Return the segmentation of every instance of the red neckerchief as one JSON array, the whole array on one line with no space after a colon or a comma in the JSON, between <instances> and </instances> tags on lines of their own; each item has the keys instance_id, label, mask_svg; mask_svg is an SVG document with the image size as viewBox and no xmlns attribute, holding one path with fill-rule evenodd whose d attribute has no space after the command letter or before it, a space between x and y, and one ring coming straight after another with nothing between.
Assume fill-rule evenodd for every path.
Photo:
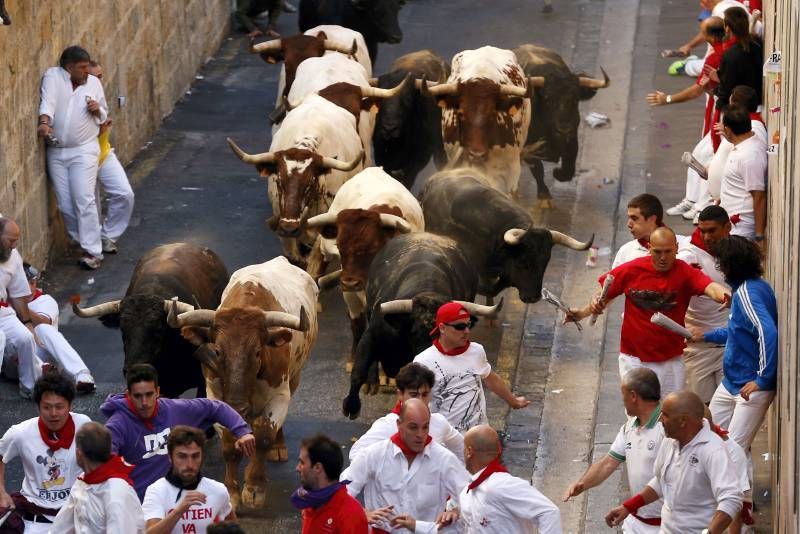
<instances>
[{"instance_id":1,"label":"red neckerchief","mask_svg":"<svg viewBox=\"0 0 800 534\"><path fill-rule=\"evenodd\" d=\"M133 487L133 482L130 477L130 474L135 467L128 463L120 456L112 454L110 459L96 469L89 473L85 473L78 478L89 484L100 484L112 478L119 478L125 481Z\"/></svg>"},{"instance_id":2,"label":"red neckerchief","mask_svg":"<svg viewBox=\"0 0 800 534\"><path fill-rule=\"evenodd\" d=\"M400 436L399 432L398 432L391 436L390 440L399 447L405 456L409 456L414 457L418 454L410 449L402 440ZM431 443L432 437L428 435L425 442L425 446Z\"/></svg>"},{"instance_id":3,"label":"red neckerchief","mask_svg":"<svg viewBox=\"0 0 800 534\"><path fill-rule=\"evenodd\" d=\"M477 487L494 473L503 472L509 472L501 462L499 456L490 462L477 478L468 485L467 492Z\"/></svg>"},{"instance_id":4,"label":"red neckerchief","mask_svg":"<svg viewBox=\"0 0 800 534\"><path fill-rule=\"evenodd\" d=\"M400 413L401 408L402 404L402 401L397 401L396 405L394 407L391 411L390 413L396 414L399 415Z\"/></svg>"},{"instance_id":5,"label":"red neckerchief","mask_svg":"<svg viewBox=\"0 0 800 534\"><path fill-rule=\"evenodd\" d=\"M644 248L648 250L649 250L651 245L650 244L649 239L640 238L636 240L638 241L638 243ZM667 226L662 222L657 224L658 228Z\"/></svg>"},{"instance_id":6,"label":"red neckerchief","mask_svg":"<svg viewBox=\"0 0 800 534\"><path fill-rule=\"evenodd\" d=\"M75 424L70 414L67 420L63 427L57 431L53 432L48 429L40 416L38 420L38 426L41 438L48 448L54 452L60 449L69 449L73 441L75 433Z\"/></svg>"},{"instance_id":7,"label":"red neckerchief","mask_svg":"<svg viewBox=\"0 0 800 534\"><path fill-rule=\"evenodd\" d=\"M126 392L125 398L127 405L131 412L139 418L148 429L153 430L154 428L153 419L157 416L158 412L158 401L157 399L153 413L149 418L145 419L140 417L136 409L127 393Z\"/></svg>"},{"instance_id":8,"label":"red neckerchief","mask_svg":"<svg viewBox=\"0 0 800 534\"><path fill-rule=\"evenodd\" d=\"M749 114L750 119L752 120L756 120L762 123L763 124L765 124L764 120L760 113L758 112L754 112Z\"/></svg>"},{"instance_id":9,"label":"red neckerchief","mask_svg":"<svg viewBox=\"0 0 800 534\"><path fill-rule=\"evenodd\" d=\"M696 228L692 234L690 240L691 244L710 254L710 252L707 247L702 237L702 233L701 233L699 228Z\"/></svg>"},{"instance_id":10,"label":"red neckerchief","mask_svg":"<svg viewBox=\"0 0 800 534\"><path fill-rule=\"evenodd\" d=\"M43 294L43 292L37 288L35 292L33 294L31 298L31 302L35 300Z\"/></svg>"},{"instance_id":11,"label":"red neckerchief","mask_svg":"<svg viewBox=\"0 0 800 534\"><path fill-rule=\"evenodd\" d=\"M440 343L438 338L433 341L433 344L437 349L440 352L445 355L452 356L456 356L464 353L470 346L469 340L464 346L449 350L445 350Z\"/></svg>"}]
</instances>

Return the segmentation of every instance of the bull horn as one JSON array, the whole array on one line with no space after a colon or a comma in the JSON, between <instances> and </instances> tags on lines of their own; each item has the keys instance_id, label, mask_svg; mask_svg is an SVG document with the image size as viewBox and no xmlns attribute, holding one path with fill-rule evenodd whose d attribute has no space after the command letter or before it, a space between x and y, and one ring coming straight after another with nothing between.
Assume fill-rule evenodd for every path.
<instances>
[{"instance_id":1,"label":"bull horn","mask_svg":"<svg viewBox=\"0 0 800 534\"><path fill-rule=\"evenodd\" d=\"M458 85L455 83L442 83L444 84L439 84L428 86L428 90L431 95L435 97L439 96L443 96L454 95L458 93Z\"/></svg>"},{"instance_id":2,"label":"bull horn","mask_svg":"<svg viewBox=\"0 0 800 534\"><path fill-rule=\"evenodd\" d=\"M517 228L513 228L508 230L504 234L503 239L506 244L513 246L518 245L526 231L522 229Z\"/></svg>"},{"instance_id":3,"label":"bull horn","mask_svg":"<svg viewBox=\"0 0 800 534\"><path fill-rule=\"evenodd\" d=\"M409 299L400 299L386 302L380 305L380 311L381 315L408 313L412 312L413 300Z\"/></svg>"},{"instance_id":4,"label":"bull horn","mask_svg":"<svg viewBox=\"0 0 800 534\"><path fill-rule=\"evenodd\" d=\"M323 276L318 279L317 284L320 290L326 290L331 288L335 286L338 282L340 278L342 273L342 269L339 269Z\"/></svg>"},{"instance_id":5,"label":"bull horn","mask_svg":"<svg viewBox=\"0 0 800 534\"><path fill-rule=\"evenodd\" d=\"M72 307L74 314L82 318L88 318L97 317L105 315L119 313L121 300L114 300L112 301L85 308L80 308L77 302L73 302Z\"/></svg>"},{"instance_id":6,"label":"bull horn","mask_svg":"<svg viewBox=\"0 0 800 534\"><path fill-rule=\"evenodd\" d=\"M601 71L603 75L603 80L595 78L580 76L578 78L580 86L590 88L596 89L607 88L610 84L610 79L605 70L601 66Z\"/></svg>"},{"instance_id":7,"label":"bull horn","mask_svg":"<svg viewBox=\"0 0 800 534\"><path fill-rule=\"evenodd\" d=\"M216 311L207 309L199 309L185 312L171 318L168 314L168 324L174 328L178 328L186 326L190 326L209 327L213 325L215 317ZM173 314L173 309L171 309L169 314Z\"/></svg>"},{"instance_id":8,"label":"bull horn","mask_svg":"<svg viewBox=\"0 0 800 534\"><path fill-rule=\"evenodd\" d=\"M177 309L175 314L179 314L194 310L195 306L179 301L177 297L172 297L174 299L164 300L164 311L169 314L172 308L171 304L174 302Z\"/></svg>"},{"instance_id":9,"label":"bull horn","mask_svg":"<svg viewBox=\"0 0 800 534\"><path fill-rule=\"evenodd\" d=\"M356 40L354 39L350 47L334 41L326 39L324 42L324 46L325 50L330 51L334 51L342 53L349 56L354 56L358 49Z\"/></svg>"},{"instance_id":10,"label":"bull horn","mask_svg":"<svg viewBox=\"0 0 800 534\"><path fill-rule=\"evenodd\" d=\"M252 164L267 163L275 163L275 156L272 152L268 152L252 155L245 152L230 138L227 138L227 142L233 151L243 162Z\"/></svg>"},{"instance_id":11,"label":"bull horn","mask_svg":"<svg viewBox=\"0 0 800 534\"><path fill-rule=\"evenodd\" d=\"M275 52L281 50L282 44L281 39L275 39L256 44L254 39L251 39L249 49L251 53L258 53Z\"/></svg>"},{"instance_id":12,"label":"bull horn","mask_svg":"<svg viewBox=\"0 0 800 534\"><path fill-rule=\"evenodd\" d=\"M574 250L578 250L582 251L590 248L593 242L594 236L593 233L588 242L581 242L570 236L554 230L549 230L552 236L554 245L556 244L565 246Z\"/></svg>"},{"instance_id":13,"label":"bull horn","mask_svg":"<svg viewBox=\"0 0 800 534\"><path fill-rule=\"evenodd\" d=\"M541 76L532 76L527 78L528 81L528 85L534 87L543 87L545 83L545 77Z\"/></svg>"},{"instance_id":14,"label":"bull horn","mask_svg":"<svg viewBox=\"0 0 800 534\"><path fill-rule=\"evenodd\" d=\"M495 317L502 308L503 304L503 297L498 302L498 303L492 306L480 305L473 302L461 301L454 301L461 305L472 315L484 317Z\"/></svg>"},{"instance_id":15,"label":"bull horn","mask_svg":"<svg viewBox=\"0 0 800 534\"><path fill-rule=\"evenodd\" d=\"M400 93L400 92L412 76L410 72L398 85L391 89L384 89L376 87L361 87L362 98L366 98L370 97L377 98L382 98L384 99L393 97Z\"/></svg>"},{"instance_id":16,"label":"bull horn","mask_svg":"<svg viewBox=\"0 0 800 534\"><path fill-rule=\"evenodd\" d=\"M347 172L352 170L364 159L364 150L362 149L359 155L350 162L344 162L335 158L327 157L322 157L322 166L326 168Z\"/></svg>"},{"instance_id":17,"label":"bull horn","mask_svg":"<svg viewBox=\"0 0 800 534\"><path fill-rule=\"evenodd\" d=\"M298 317L288 313L275 311L264 311L263 314L268 326L275 327L284 327L300 331L308 331L309 323L305 310L302 306Z\"/></svg>"},{"instance_id":18,"label":"bull horn","mask_svg":"<svg viewBox=\"0 0 800 534\"><path fill-rule=\"evenodd\" d=\"M322 214L316 215L310 218L306 222L306 227L316 227L329 225L335 223L338 216L334 213L327 212Z\"/></svg>"},{"instance_id":19,"label":"bull horn","mask_svg":"<svg viewBox=\"0 0 800 534\"><path fill-rule=\"evenodd\" d=\"M528 91L527 88L518 86L511 84L500 84L500 94L506 96L524 97L528 95Z\"/></svg>"},{"instance_id":20,"label":"bull horn","mask_svg":"<svg viewBox=\"0 0 800 534\"><path fill-rule=\"evenodd\" d=\"M405 220L397 215L381 213L380 218L381 226L396 229L400 233L405 234L410 233L412 229L409 223Z\"/></svg>"}]
</instances>

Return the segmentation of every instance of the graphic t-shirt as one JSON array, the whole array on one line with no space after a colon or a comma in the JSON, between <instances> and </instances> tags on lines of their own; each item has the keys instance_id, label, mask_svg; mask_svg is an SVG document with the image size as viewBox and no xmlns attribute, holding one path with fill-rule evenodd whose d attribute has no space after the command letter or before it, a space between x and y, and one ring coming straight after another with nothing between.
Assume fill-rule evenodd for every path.
<instances>
[{"instance_id":1,"label":"graphic t-shirt","mask_svg":"<svg viewBox=\"0 0 800 534\"><path fill-rule=\"evenodd\" d=\"M485 398L481 379L487 377L491 371L491 367L487 360L485 351L479 343L471 342L469 347L464 353L454 356L442 354L434 345L414 357L414 362L422 364L434 372L436 380L432 393L431 411L443 414L458 431L463 432L476 425L488 423Z\"/></svg>"},{"instance_id":2,"label":"graphic t-shirt","mask_svg":"<svg viewBox=\"0 0 800 534\"><path fill-rule=\"evenodd\" d=\"M666 272L659 272L654 268L650 257L642 257L621 265L609 272L614 276L614 281L608 291L607 302L623 293L626 297L621 335L620 352L637 357L646 362L661 362L681 355L685 346L685 341L683 337L650 322L652 315L659 311L682 326L691 297L702 294L712 280L699 269L695 268L680 260L676 260L672 268ZM608 273L600 277L599 282L602 285Z\"/></svg>"},{"instance_id":3,"label":"graphic t-shirt","mask_svg":"<svg viewBox=\"0 0 800 534\"><path fill-rule=\"evenodd\" d=\"M10 427L0 440L0 455L5 465L18 456L22 463L24 475L21 492L30 502L45 508L57 509L65 504L76 479L83 471L76 462L75 439L68 449L51 450L42 439L38 425L38 416ZM70 413L75 425L76 432L91 419L82 414Z\"/></svg>"},{"instance_id":4,"label":"graphic t-shirt","mask_svg":"<svg viewBox=\"0 0 800 534\"><path fill-rule=\"evenodd\" d=\"M203 476L196 490L206 495L205 503L191 506L183 515L171 531L174 534L205 534L207 526L223 521L230 514L232 509L228 492L224 484ZM173 485L165 478L161 478L147 488L142 506L145 522L151 519L163 519L171 512L182 498L185 491Z\"/></svg>"}]
</instances>

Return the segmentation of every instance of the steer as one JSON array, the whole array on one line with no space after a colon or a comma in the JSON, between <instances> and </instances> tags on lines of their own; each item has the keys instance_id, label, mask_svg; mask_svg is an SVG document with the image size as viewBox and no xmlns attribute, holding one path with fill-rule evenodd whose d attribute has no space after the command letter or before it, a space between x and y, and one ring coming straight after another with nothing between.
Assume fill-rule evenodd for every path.
<instances>
[{"instance_id":1,"label":"steer","mask_svg":"<svg viewBox=\"0 0 800 534\"><path fill-rule=\"evenodd\" d=\"M204 354L203 367L209 397L226 402L246 420L255 433L257 450L246 469L244 485L241 492L241 503L251 507L262 507L266 500L266 461L287 461L288 456L282 427L287 415L291 397L298 387L302 370L317 336L318 327L315 309L318 290L312 278L302 270L293 266L282 256L265 263L244 267L233 274L222 296L222 302L217 309L201 309L178 314L171 310L169 321ZM241 455L234 447L235 438L228 430L218 427L226 466L224 481L235 509L240 503L238 472Z\"/></svg>"},{"instance_id":2,"label":"steer","mask_svg":"<svg viewBox=\"0 0 800 534\"><path fill-rule=\"evenodd\" d=\"M411 190L418 173L424 168L432 156L436 165L440 169L446 165L447 159L444 152L441 130L441 112L433 98L422 89L422 79L435 84L445 82L449 74L449 65L430 50L422 50L399 57L392 65L390 72L377 78L378 86L384 88L393 87L409 74L418 79L419 90L407 85L398 95L383 102L377 116L373 137L375 163Z\"/></svg>"},{"instance_id":3,"label":"steer","mask_svg":"<svg viewBox=\"0 0 800 534\"><path fill-rule=\"evenodd\" d=\"M322 251L327 261L337 257L341 259L342 269L319 279L321 288L339 278L351 325L353 338L351 361L354 357L357 344L366 326L364 311L366 297L365 290L368 269L373 259L389 240L402 233L424 231L424 220L422 210L416 198L400 183L378 167L371 167L362 171L347 182L339 189L327 213L310 218L306 224L310 227L320 228L322 237Z\"/></svg>"},{"instance_id":4,"label":"steer","mask_svg":"<svg viewBox=\"0 0 800 534\"><path fill-rule=\"evenodd\" d=\"M466 50L456 54L452 62L452 72L447 83L434 86L428 89L444 109L442 116L442 135L448 162L451 167L471 166L479 169L492 178L494 187L503 192L516 196L521 168L520 158L531 120L531 107L530 98L533 88L545 83L542 77L525 78L524 73L512 51L486 46L476 50Z\"/></svg>"},{"instance_id":5,"label":"steer","mask_svg":"<svg viewBox=\"0 0 800 534\"><path fill-rule=\"evenodd\" d=\"M360 32L365 39L371 60L374 65L376 60L379 41L394 44L401 42L403 35L398 23L398 14L405 0L300 0L298 19L300 31L305 31L312 27L324 24L334 24L343 26Z\"/></svg>"},{"instance_id":6,"label":"steer","mask_svg":"<svg viewBox=\"0 0 800 534\"><path fill-rule=\"evenodd\" d=\"M598 90L609 86L610 80L602 67L603 79L597 79L572 72L560 56L552 50L531 43L516 48L514 52L527 77L540 76L546 80L543 86L535 88L533 101L533 116L535 120L531 123L522 155L537 183L537 196L542 207L552 207L551 193L544 182L544 171L542 161L561 162L561 166L553 169L553 177L559 181L570 181L574 178L578 151L578 128L580 123L579 102L593 98Z\"/></svg>"},{"instance_id":7,"label":"steer","mask_svg":"<svg viewBox=\"0 0 800 534\"><path fill-rule=\"evenodd\" d=\"M161 394L167 397L177 397L186 390L197 387L199 396L205 396L205 382L202 376L197 349L168 326L166 322L170 299L177 297L180 311L192 310L193 306L185 303L195 303L201 307L212 308L217 306L228 278L227 269L219 257L211 250L184 243L175 243L154 248L145 254L136 264L125 296L121 299L85 308L79 307L77 299L73 300L73 312L80 317L99 317L108 325L118 324L121 330L124 352L124 373L132 364L149 363L157 369L160 379Z\"/></svg>"},{"instance_id":8,"label":"steer","mask_svg":"<svg viewBox=\"0 0 800 534\"><path fill-rule=\"evenodd\" d=\"M361 407L359 391L365 382L375 386L371 391L376 392L378 361L388 377L394 377L402 366L412 361L414 356L431 344L429 333L434 325L436 310L445 302L458 299L473 315L492 316L499 310L500 304L492 307L473 304L477 286L477 273L452 239L424 232L401 235L391 240L375 257L370 267L366 291L367 327L357 346L349 393L343 401L343 414L352 419L357 418Z\"/></svg>"},{"instance_id":9,"label":"steer","mask_svg":"<svg viewBox=\"0 0 800 534\"><path fill-rule=\"evenodd\" d=\"M490 299L509 286L517 287L522 302L533 303L541 299L542 281L554 245L562 245L575 250L586 250L592 245L593 237L585 244L558 231L534 227L531 214L506 195L495 190L486 177L472 169L457 169L439 172L430 177L421 195L421 200L427 230L454 238L471 264L478 269L480 280L478 292Z\"/></svg>"}]
</instances>

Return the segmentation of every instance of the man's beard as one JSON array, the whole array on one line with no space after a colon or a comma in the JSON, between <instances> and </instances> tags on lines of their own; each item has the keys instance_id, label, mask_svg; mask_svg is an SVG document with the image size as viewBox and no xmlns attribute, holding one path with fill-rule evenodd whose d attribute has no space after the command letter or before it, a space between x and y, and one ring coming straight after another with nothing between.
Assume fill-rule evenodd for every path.
<instances>
[{"instance_id":1,"label":"man's beard","mask_svg":"<svg viewBox=\"0 0 800 534\"><path fill-rule=\"evenodd\" d=\"M4 263L10 259L10 256L13 250L12 248L7 248L1 245L0 246L0 263Z\"/></svg>"}]
</instances>

